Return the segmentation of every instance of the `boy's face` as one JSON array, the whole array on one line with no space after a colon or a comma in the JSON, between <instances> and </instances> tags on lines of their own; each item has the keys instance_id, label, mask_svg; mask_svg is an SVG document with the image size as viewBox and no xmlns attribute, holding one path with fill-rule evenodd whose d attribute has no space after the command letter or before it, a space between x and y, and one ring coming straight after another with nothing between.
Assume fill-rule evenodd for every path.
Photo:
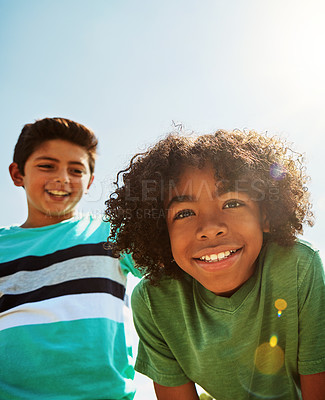
<instances>
[{"instance_id":1,"label":"boy's face","mask_svg":"<svg viewBox=\"0 0 325 400\"><path fill-rule=\"evenodd\" d=\"M73 216L75 208L83 195L91 185L93 178L91 175L88 162L88 155L85 149L75 144L59 139L54 139L43 143L30 155L25 164L24 175L19 172L17 164L13 162L10 166L10 170L11 176L16 186L23 186L26 192L28 207L28 218L22 227L36 227L49 225L60 222Z\"/></svg>"},{"instance_id":2,"label":"boy's face","mask_svg":"<svg viewBox=\"0 0 325 400\"><path fill-rule=\"evenodd\" d=\"M255 263L261 249L263 240L263 231L267 231L267 223L261 212L258 204L245 192L229 192L218 195L216 182L213 168L207 167L202 170L188 166L181 175L179 182L171 191L167 201L168 209L167 223L173 256L176 263L181 268L202 284L205 288L219 295L229 296L251 277L255 269Z\"/></svg>"}]
</instances>

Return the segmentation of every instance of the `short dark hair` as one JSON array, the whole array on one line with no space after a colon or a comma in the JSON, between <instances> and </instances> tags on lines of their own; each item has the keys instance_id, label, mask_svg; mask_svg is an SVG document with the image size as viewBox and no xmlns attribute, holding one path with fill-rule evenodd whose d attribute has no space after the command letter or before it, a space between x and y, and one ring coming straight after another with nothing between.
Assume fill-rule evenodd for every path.
<instances>
[{"instance_id":1,"label":"short dark hair","mask_svg":"<svg viewBox=\"0 0 325 400\"><path fill-rule=\"evenodd\" d=\"M109 240L114 243L116 252L130 251L138 267L144 270L152 283L157 282L161 276L180 277L181 271L173 261L166 220L166 212L164 202L171 184L177 183L183 170L189 165L200 169L210 164L215 172L216 180L221 181L224 190L230 191L234 189L247 191L259 204L266 216L270 230L264 237L265 241L272 241L284 246L290 246L295 242L297 233L302 233L302 223L314 224L309 195L306 185L308 181L302 155L291 150L285 141L252 131L246 132L220 130L213 134L187 137L179 134L171 134L144 153L135 155L127 169L119 172L116 183L117 187L115 191L106 202L106 216L111 225ZM119 176L123 182L119 185Z\"/></svg>"},{"instance_id":2,"label":"short dark hair","mask_svg":"<svg viewBox=\"0 0 325 400\"><path fill-rule=\"evenodd\" d=\"M89 166L92 175L94 171L96 152L98 141L96 137L92 131L83 125L65 118L59 118L46 118L37 120L33 123L25 124L18 139L14 150L13 161L17 163L20 173L24 176L24 167L27 160L34 151L43 143L49 140L58 139L64 140L73 143L82 147L87 151Z\"/></svg>"}]
</instances>

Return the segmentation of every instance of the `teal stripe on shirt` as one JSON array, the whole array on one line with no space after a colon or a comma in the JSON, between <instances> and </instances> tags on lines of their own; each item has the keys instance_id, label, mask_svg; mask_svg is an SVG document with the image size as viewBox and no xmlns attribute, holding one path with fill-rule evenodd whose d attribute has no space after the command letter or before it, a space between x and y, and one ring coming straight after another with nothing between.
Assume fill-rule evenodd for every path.
<instances>
[{"instance_id":1,"label":"teal stripe on shirt","mask_svg":"<svg viewBox=\"0 0 325 400\"><path fill-rule=\"evenodd\" d=\"M41 256L53 253L57 251L78 245L88 243L99 243L105 241L109 233L109 223L105 223L99 218L93 218L89 215L81 219L72 219L63 221L57 224L36 228L29 228L27 229L16 226L0 229L0 234L2 246L2 250L0 260L2 262L11 261L14 254L19 254L19 258L32 255L35 256ZM42 240L43 234L46 239ZM22 248L21 243L25 243Z\"/></svg>"},{"instance_id":2,"label":"teal stripe on shirt","mask_svg":"<svg viewBox=\"0 0 325 400\"><path fill-rule=\"evenodd\" d=\"M116 399L131 400L134 395L133 379L134 375L133 367L129 365L132 350L127 350L124 342L125 338L124 325L110 320L93 318L89 319L40 325L33 325L11 328L0 332L0 365L7 366L1 370L0 387L0 399L23 400L47 400ZM112 334L107 337L108 330Z\"/></svg>"}]
</instances>

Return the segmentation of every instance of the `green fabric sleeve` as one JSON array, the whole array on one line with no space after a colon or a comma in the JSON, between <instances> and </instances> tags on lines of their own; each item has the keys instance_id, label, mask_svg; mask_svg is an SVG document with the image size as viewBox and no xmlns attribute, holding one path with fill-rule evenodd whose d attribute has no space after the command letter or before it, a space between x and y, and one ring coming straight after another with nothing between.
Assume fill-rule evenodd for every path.
<instances>
[{"instance_id":1,"label":"green fabric sleeve","mask_svg":"<svg viewBox=\"0 0 325 400\"><path fill-rule=\"evenodd\" d=\"M123 253L119 258L122 271L124 275L127 275L130 271L135 277L142 278L140 271L135 268L135 264L132 258L132 256L131 254Z\"/></svg>"},{"instance_id":2,"label":"green fabric sleeve","mask_svg":"<svg viewBox=\"0 0 325 400\"><path fill-rule=\"evenodd\" d=\"M325 341L324 337L325 331L325 282L324 269L318 252L316 252L310 262L306 267L301 276L298 283L299 309L299 339L298 368L299 374L305 375L319 373L325 371Z\"/></svg>"},{"instance_id":3,"label":"green fabric sleeve","mask_svg":"<svg viewBox=\"0 0 325 400\"><path fill-rule=\"evenodd\" d=\"M141 281L136 287L132 294L132 308L135 327L140 338L138 350L138 354L135 369L139 372L146 375L154 381L161 385L168 386L178 386L189 382L188 378L180 367L166 343L155 323L152 315L144 286L144 281Z\"/></svg>"}]
</instances>

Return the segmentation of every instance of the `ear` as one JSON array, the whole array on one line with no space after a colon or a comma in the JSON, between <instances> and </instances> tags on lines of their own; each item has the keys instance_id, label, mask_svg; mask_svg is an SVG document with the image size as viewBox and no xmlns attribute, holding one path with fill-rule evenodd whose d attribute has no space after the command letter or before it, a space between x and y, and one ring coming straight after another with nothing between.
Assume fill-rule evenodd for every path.
<instances>
[{"instance_id":1,"label":"ear","mask_svg":"<svg viewBox=\"0 0 325 400\"><path fill-rule=\"evenodd\" d=\"M15 186L22 187L24 186L24 177L19 170L18 165L18 164L14 162L10 164L9 168L9 172L12 180Z\"/></svg>"},{"instance_id":2,"label":"ear","mask_svg":"<svg viewBox=\"0 0 325 400\"><path fill-rule=\"evenodd\" d=\"M262 229L264 233L270 232L269 220L268 219L266 215L265 211L263 211L262 216L261 222L262 226Z\"/></svg>"},{"instance_id":3,"label":"ear","mask_svg":"<svg viewBox=\"0 0 325 400\"><path fill-rule=\"evenodd\" d=\"M86 193L88 191L94 180L94 176L95 177L93 173L92 176L90 177L89 184L88 182Z\"/></svg>"}]
</instances>

